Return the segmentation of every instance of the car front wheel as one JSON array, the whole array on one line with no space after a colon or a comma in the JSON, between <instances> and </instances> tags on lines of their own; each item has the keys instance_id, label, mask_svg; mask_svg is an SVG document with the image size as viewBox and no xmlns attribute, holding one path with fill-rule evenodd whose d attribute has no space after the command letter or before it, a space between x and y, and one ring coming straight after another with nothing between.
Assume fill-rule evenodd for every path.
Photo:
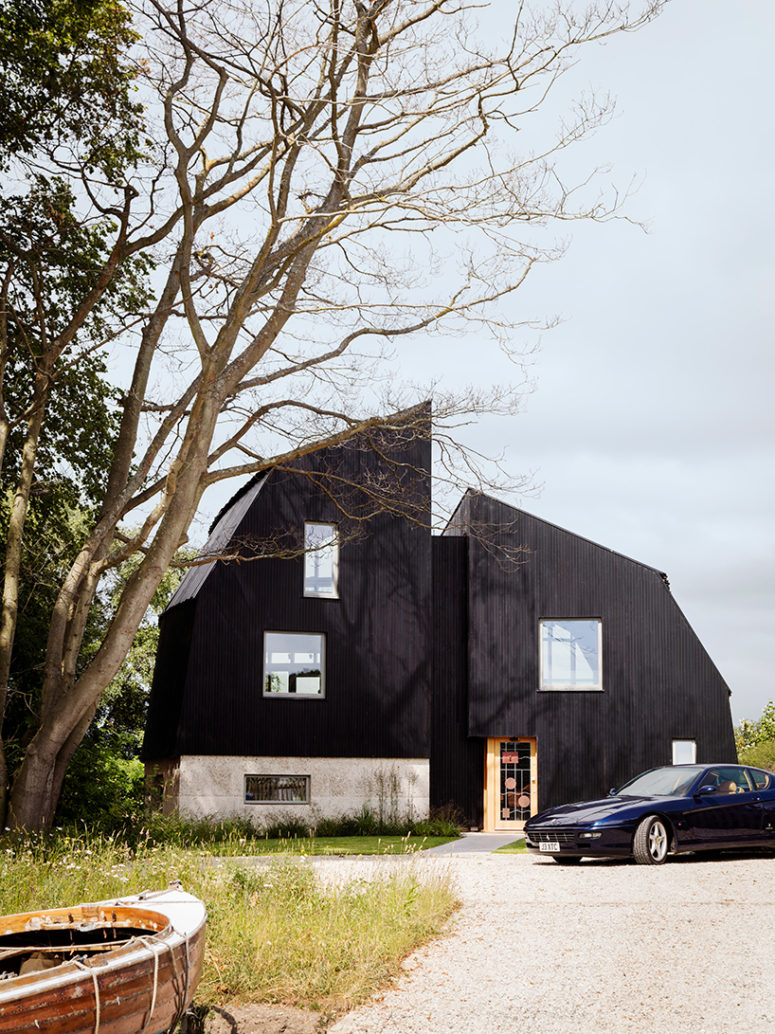
<instances>
[{"instance_id":1,"label":"car front wheel","mask_svg":"<svg viewBox=\"0 0 775 1034\"><path fill-rule=\"evenodd\" d=\"M669 848L669 835L665 824L659 817L651 815L643 819L636 831L633 843L633 856L638 864L662 864L666 859Z\"/></svg>"}]
</instances>

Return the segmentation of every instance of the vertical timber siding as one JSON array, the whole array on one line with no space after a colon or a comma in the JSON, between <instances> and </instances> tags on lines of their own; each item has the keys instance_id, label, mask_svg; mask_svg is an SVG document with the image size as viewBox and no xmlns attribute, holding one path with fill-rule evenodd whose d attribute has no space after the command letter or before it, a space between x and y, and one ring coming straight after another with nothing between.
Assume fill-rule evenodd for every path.
<instances>
[{"instance_id":1,"label":"vertical timber siding","mask_svg":"<svg viewBox=\"0 0 775 1034\"><path fill-rule=\"evenodd\" d=\"M451 805L461 814L465 825L480 827L483 822L483 789L484 741L468 736L468 539L463 536L435 536L432 540L433 580L433 667L432 736L430 779L430 802L433 809L444 809Z\"/></svg>"},{"instance_id":2,"label":"vertical timber siding","mask_svg":"<svg viewBox=\"0 0 775 1034\"><path fill-rule=\"evenodd\" d=\"M394 477L396 497L406 506L407 518L383 511L360 527L359 518L370 510L369 496L351 486L345 499L342 484L374 486L386 463L382 452L358 447L328 450L317 457L314 470L272 471L241 521L227 551L239 548L241 560L218 561L197 591L184 693L175 729L159 734L157 717L150 719L144 747L145 760L172 755L213 755L428 758L430 751L430 657L431 569L429 441L415 440L392 451L398 466L387 470L387 481ZM264 631L324 633L325 639L325 698L262 696ZM303 557L251 559L258 542L300 540L304 521L338 522L344 538L340 548L339 600L303 597ZM182 635L175 605L162 617L162 627L174 625L160 648L152 697L152 715L161 715L167 706L158 702L173 692L172 668ZM341 506L356 517L345 526L342 513L329 496L335 490ZM316 475L325 470L326 485Z\"/></svg>"},{"instance_id":3,"label":"vertical timber siding","mask_svg":"<svg viewBox=\"0 0 775 1034\"><path fill-rule=\"evenodd\" d=\"M736 760L727 687L674 600L664 577L657 571L487 497L468 494L465 517L473 527L486 528L494 545L521 544L526 551L516 564L499 561L475 534L469 544L469 733L473 736L524 736L537 738L539 808L576 798L593 797L649 767L670 762L672 739L696 739L698 761ZM603 691L539 691L539 620L546 617L601 618Z\"/></svg>"},{"instance_id":4,"label":"vertical timber siding","mask_svg":"<svg viewBox=\"0 0 775 1034\"><path fill-rule=\"evenodd\" d=\"M194 600L189 600L165 613L160 623L160 630L152 689L150 697L143 748L143 757L155 760L178 757L178 736L181 714L183 708L195 620L196 604Z\"/></svg>"},{"instance_id":5,"label":"vertical timber siding","mask_svg":"<svg viewBox=\"0 0 775 1034\"><path fill-rule=\"evenodd\" d=\"M735 750L727 687L673 599L663 574L483 495L467 492L444 536L430 536L430 441L392 430L379 440L324 451L288 470L274 470L247 484L230 502L215 523L211 544L240 559L219 560L187 577L163 617L143 753L147 761L193 756L430 759L430 803L435 809L454 803L469 825L482 825L485 739L529 737L537 739L539 808L599 794L646 768L670 762L672 739L696 739L698 761L734 761ZM603 691L539 691L539 621L543 618L599 618L602 622ZM325 638L325 698L262 696L264 632L322 633ZM339 600L303 597L303 557L296 554L305 521L336 522L340 529ZM287 558L258 558L266 541L291 550ZM374 498L387 493L396 504L375 514Z\"/></svg>"}]
</instances>

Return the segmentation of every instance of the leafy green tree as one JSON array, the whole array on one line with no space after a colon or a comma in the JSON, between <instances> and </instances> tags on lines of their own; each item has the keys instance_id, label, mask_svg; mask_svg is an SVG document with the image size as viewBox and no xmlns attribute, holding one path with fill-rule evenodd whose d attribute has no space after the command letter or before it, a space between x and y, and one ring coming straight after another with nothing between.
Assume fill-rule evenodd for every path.
<instances>
[{"instance_id":1,"label":"leafy green tree","mask_svg":"<svg viewBox=\"0 0 775 1034\"><path fill-rule=\"evenodd\" d=\"M735 737L738 756L741 763L764 768L770 770L775 770L775 702L770 701L764 709L760 718L755 721L745 719L735 728Z\"/></svg>"},{"instance_id":2,"label":"leafy green tree","mask_svg":"<svg viewBox=\"0 0 775 1034\"><path fill-rule=\"evenodd\" d=\"M124 175L138 161L143 109L132 93L137 71L125 52L136 39L126 7L111 0L0 0L0 168L8 188L0 216L0 528L5 545L2 556L3 590L0 629L0 820L4 815L8 779L5 738L17 747L28 738L20 734L18 703L40 697L51 614L62 578L74 561L86 528L96 520L118 426L118 393L106 380L105 346L135 320L147 301L148 259L137 253L123 261L115 247L125 234L127 206L133 194ZM83 622L83 639L93 623L88 607ZM29 720L41 711L28 705L21 713ZM74 512L89 519L72 524ZM25 625L17 642L20 614Z\"/></svg>"},{"instance_id":3,"label":"leafy green tree","mask_svg":"<svg viewBox=\"0 0 775 1034\"><path fill-rule=\"evenodd\" d=\"M135 75L125 56L137 38L126 6L113 0L0 0L0 169L7 169L13 159L39 157L42 150L50 156L60 147L65 151L58 157L64 162L74 151L89 169L98 169L121 180L124 169L139 157L142 134L142 106L127 87Z\"/></svg>"}]
</instances>

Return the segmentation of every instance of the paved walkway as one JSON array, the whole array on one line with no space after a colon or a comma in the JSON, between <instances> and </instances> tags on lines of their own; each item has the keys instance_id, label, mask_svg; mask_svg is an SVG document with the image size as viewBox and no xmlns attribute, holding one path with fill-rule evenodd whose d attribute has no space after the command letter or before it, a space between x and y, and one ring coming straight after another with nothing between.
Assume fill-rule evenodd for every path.
<instances>
[{"instance_id":1,"label":"paved walkway","mask_svg":"<svg viewBox=\"0 0 775 1034\"><path fill-rule=\"evenodd\" d=\"M490 853L501 847L523 838L522 833L463 833L460 838L445 844L425 850L422 854L435 855L464 854L475 854Z\"/></svg>"}]
</instances>

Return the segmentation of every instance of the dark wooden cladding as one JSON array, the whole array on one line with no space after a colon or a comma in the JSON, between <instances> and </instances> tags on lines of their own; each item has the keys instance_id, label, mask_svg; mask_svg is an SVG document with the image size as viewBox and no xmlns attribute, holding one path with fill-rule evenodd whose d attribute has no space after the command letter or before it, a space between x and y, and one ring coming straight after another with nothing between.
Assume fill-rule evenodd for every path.
<instances>
[{"instance_id":1,"label":"dark wooden cladding","mask_svg":"<svg viewBox=\"0 0 775 1034\"><path fill-rule=\"evenodd\" d=\"M735 753L728 688L676 604L662 573L483 495L467 492L443 537L430 536L431 439L402 429L399 421L393 427L253 479L232 499L211 528L210 546L227 556L187 577L164 613L143 753L145 761L173 762L182 755L430 758L430 801L436 809L452 804L470 826L484 823L484 771L487 740L528 738L536 740L538 807L600 794L647 768L672 761L672 740L695 740L698 761L734 761ZM546 619L599 619L602 624L602 690L539 690L540 621ZM324 637L325 696L263 695L264 633L315 633ZM304 597L302 549L304 522L337 523L340 538L339 599Z\"/></svg>"},{"instance_id":2,"label":"dark wooden cladding","mask_svg":"<svg viewBox=\"0 0 775 1034\"><path fill-rule=\"evenodd\" d=\"M469 493L458 512L457 521L488 529L495 546L517 541L526 548L520 563L499 562L492 549L474 535L469 542L469 734L478 737L520 736L537 738L539 803L542 808L574 798L593 796L651 766L672 762L672 739L696 740L698 761L735 761L728 688L673 599L662 573L485 496ZM539 691L539 620L549 618L601 618L603 691Z\"/></svg>"},{"instance_id":3,"label":"dark wooden cladding","mask_svg":"<svg viewBox=\"0 0 775 1034\"><path fill-rule=\"evenodd\" d=\"M394 434L390 440L327 451L293 471L273 470L240 524L231 544L239 548L241 561L217 561L198 591L187 616L177 618L175 605L161 618L162 633L143 753L146 760L190 754L398 757L428 757L430 749L430 617L431 611L430 440ZM264 697L262 682L265 631L319 633L325 637L325 697ZM268 543L292 546L302 541L304 521L337 523L340 530L339 599L306 598L303 594L303 557L254 559ZM190 649L176 650L190 636Z\"/></svg>"},{"instance_id":4,"label":"dark wooden cladding","mask_svg":"<svg viewBox=\"0 0 775 1034\"><path fill-rule=\"evenodd\" d=\"M186 688L192 637L196 623L196 601L192 598L166 611L160 622L159 636L152 691L150 696L143 748L144 757L155 759L170 758L178 755L179 730Z\"/></svg>"},{"instance_id":5,"label":"dark wooden cladding","mask_svg":"<svg viewBox=\"0 0 775 1034\"><path fill-rule=\"evenodd\" d=\"M468 735L468 540L464 537L433 537L433 684L430 785L430 801L432 809L443 810L450 807L462 817L466 826L481 826L483 821L483 787L484 741Z\"/></svg>"}]
</instances>

